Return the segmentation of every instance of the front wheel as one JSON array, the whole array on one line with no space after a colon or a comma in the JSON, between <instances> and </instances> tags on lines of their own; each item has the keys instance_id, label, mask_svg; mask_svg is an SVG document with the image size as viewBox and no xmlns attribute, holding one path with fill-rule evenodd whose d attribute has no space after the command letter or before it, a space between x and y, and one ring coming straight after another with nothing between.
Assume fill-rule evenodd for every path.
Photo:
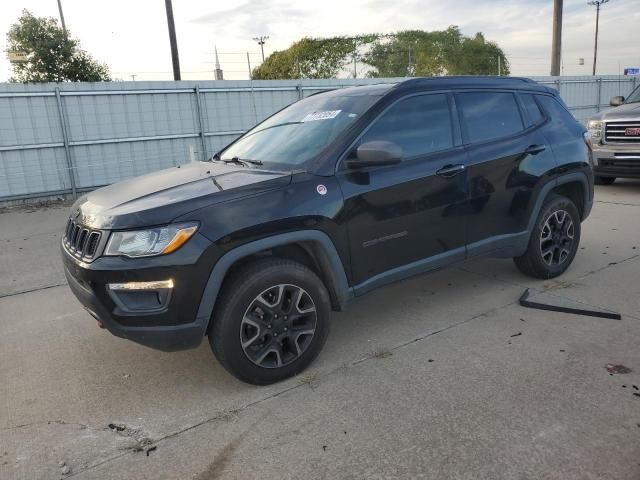
<instances>
[{"instance_id":1,"label":"front wheel","mask_svg":"<svg viewBox=\"0 0 640 480\"><path fill-rule=\"evenodd\" d=\"M571 200L565 197L553 194L546 199L539 214L533 231L530 238L527 250L522 256L514 258L515 265L524 273L535 278L550 279L563 273L573 261L579 245L581 230L581 220L578 210Z\"/></svg>"},{"instance_id":2,"label":"front wheel","mask_svg":"<svg viewBox=\"0 0 640 480\"><path fill-rule=\"evenodd\" d=\"M212 319L213 324L209 334L210 345L216 358L231 374L248 383L260 385L271 384L299 373L315 359L324 345L329 332L330 302L328 293L324 285L315 273L302 264L285 259L268 258L245 265L226 281Z\"/></svg>"}]
</instances>

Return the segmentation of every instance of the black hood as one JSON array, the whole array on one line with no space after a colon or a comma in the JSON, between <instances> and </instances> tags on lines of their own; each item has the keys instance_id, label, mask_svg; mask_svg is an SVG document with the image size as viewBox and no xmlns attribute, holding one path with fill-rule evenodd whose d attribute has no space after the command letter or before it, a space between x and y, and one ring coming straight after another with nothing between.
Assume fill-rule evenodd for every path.
<instances>
[{"instance_id":1,"label":"black hood","mask_svg":"<svg viewBox=\"0 0 640 480\"><path fill-rule=\"evenodd\" d=\"M232 199L287 185L292 177L288 172L277 172L220 163L194 162L182 166L159 171L113 184L86 194L74 204L72 215L76 215L79 223L94 229L112 229L135 228L162 224L200 208Z\"/></svg>"}]
</instances>

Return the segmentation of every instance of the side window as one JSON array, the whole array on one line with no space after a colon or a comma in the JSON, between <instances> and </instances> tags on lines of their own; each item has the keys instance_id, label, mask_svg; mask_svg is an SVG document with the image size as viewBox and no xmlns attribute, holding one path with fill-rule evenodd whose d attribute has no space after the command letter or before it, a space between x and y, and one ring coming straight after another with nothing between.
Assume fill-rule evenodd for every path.
<instances>
[{"instance_id":1,"label":"side window","mask_svg":"<svg viewBox=\"0 0 640 480\"><path fill-rule=\"evenodd\" d=\"M576 121L572 114L564 107L564 105L554 98L547 95L536 95L537 100L539 101L541 105L553 122L562 122L569 125L576 123Z\"/></svg>"},{"instance_id":2,"label":"side window","mask_svg":"<svg viewBox=\"0 0 640 480\"><path fill-rule=\"evenodd\" d=\"M398 144L402 149L404 159L409 158L453 147L453 137L451 116L448 101L446 94L431 94L408 98L400 101L387 110L365 133L361 139L361 143L377 140L389 141Z\"/></svg>"},{"instance_id":3,"label":"side window","mask_svg":"<svg viewBox=\"0 0 640 480\"><path fill-rule=\"evenodd\" d=\"M535 125L541 122L544 116L541 111L532 94L521 94L521 98L523 102L527 115L529 121L529 125Z\"/></svg>"},{"instance_id":4,"label":"side window","mask_svg":"<svg viewBox=\"0 0 640 480\"><path fill-rule=\"evenodd\" d=\"M516 99L512 93L492 92L471 92L456 94L456 103L466 130L467 141L477 142L505 137L516 133L524 129L522 120Z\"/></svg>"}]
</instances>

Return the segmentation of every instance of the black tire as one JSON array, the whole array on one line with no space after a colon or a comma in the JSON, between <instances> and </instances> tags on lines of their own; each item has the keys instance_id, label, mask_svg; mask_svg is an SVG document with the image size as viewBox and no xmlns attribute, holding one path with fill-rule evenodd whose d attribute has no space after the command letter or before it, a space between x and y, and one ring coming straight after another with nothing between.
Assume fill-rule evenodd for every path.
<instances>
[{"instance_id":1,"label":"black tire","mask_svg":"<svg viewBox=\"0 0 640 480\"><path fill-rule=\"evenodd\" d=\"M544 202L531 235L527 250L522 256L514 258L515 265L525 274L535 278L548 279L556 277L564 272L572 262L579 246L581 229L581 220L578 210L571 200L560 195L552 194ZM571 232L563 231L568 228Z\"/></svg>"},{"instance_id":2,"label":"black tire","mask_svg":"<svg viewBox=\"0 0 640 480\"><path fill-rule=\"evenodd\" d=\"M313 271L301 264L290 260L271 257L252 262L242 267L225 282L215 309L209 334L209 343L214 354L223 367L240 380L257 385L271 384L300 373L318 356L329 334L331 305L328 293L323 283Z\"/></svg>"},{"instance_id":3,"label":"black tire","mask_svg":"<svg viewBox=\"0 0 640 480\"><path fill-rule=\"evenodd\" d=\"M594 183L597 185L611 185L615 182L616 178L614 177L605 177L595 176L594 179Z\"/></svg>"}]
</instances>

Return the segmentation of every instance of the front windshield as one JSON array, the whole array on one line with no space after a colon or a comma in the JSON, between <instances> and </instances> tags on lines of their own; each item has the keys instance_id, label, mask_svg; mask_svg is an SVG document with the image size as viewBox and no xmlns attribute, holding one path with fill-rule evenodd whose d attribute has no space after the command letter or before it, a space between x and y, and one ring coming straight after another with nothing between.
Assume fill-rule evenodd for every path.
<instances>
[{"instance_id":1,"label":"front windshield","mask_svg":"<svg viewBox=\"0 0 640 480\"><path fill-rule=\"evenodd\" d=\"M625 103L639 103L640 101L640 86L638 86L629 96L625 101Z\"/></svg>"},{"instance_id":2,"label":"front windshield","mask_svg":"<svg viewBox=\"0 0 640 480\"><path fill-rule=\"evenodd\" d=\"M357 120L380 97L373 95L340 95L340 91L309 97L293 104L274 115L252 129L231 145L220 153L220 159L228 161L236 157L240 160L259 160L268 168L289 170L293 167L300 167L320 153L341 133Z\"/></svg>"}]
</instances>

